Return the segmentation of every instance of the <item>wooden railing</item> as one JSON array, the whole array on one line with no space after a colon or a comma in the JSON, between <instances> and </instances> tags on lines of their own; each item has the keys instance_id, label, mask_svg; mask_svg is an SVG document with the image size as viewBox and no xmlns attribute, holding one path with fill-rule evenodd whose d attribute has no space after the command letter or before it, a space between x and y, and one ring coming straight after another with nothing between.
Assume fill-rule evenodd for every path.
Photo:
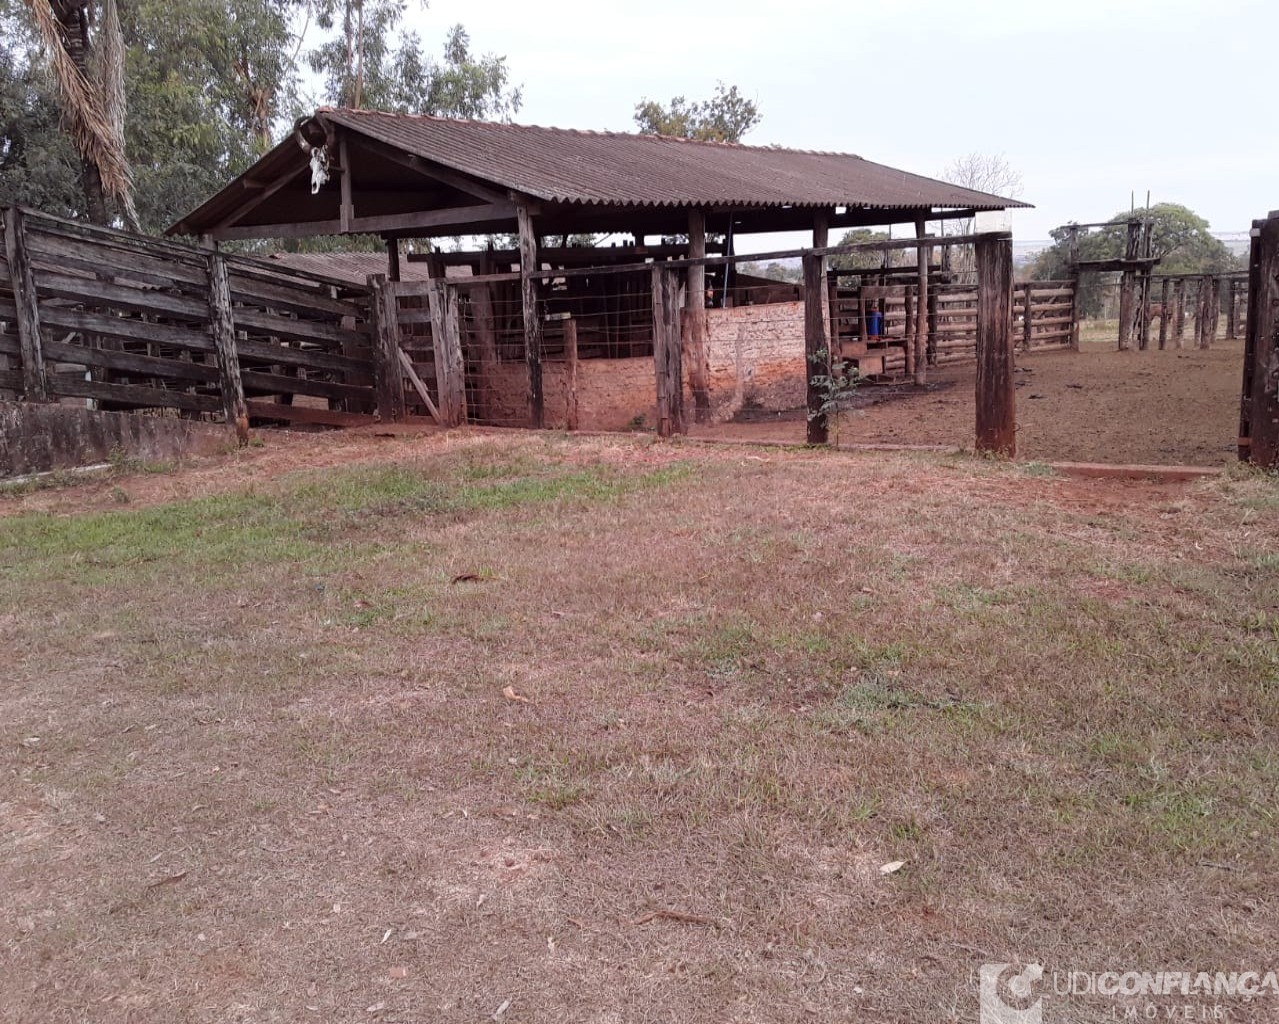
<instances>
[{"instance_id":1,"label":"wooden railing","mask_svg":"<svg viewBox=\"0 0 1279 1024\"><path fill-rule=\"evenodd\" d=\"M348 426L375 420L376 402L367 287L188 245L89 226L15 208L0 209L5 242L0 281L0 389L28 401L89 400L100 408L173 410L182 415L225 419L245 433L250 419Z\"/></svg>"},{"instance_id":2,"label":"wooden railing","mask_svg":"<svg viewBox=\"0 0 1279 1024\"><path fill-rule=\"evenodd\" d=\"M837 353L847 359L883 358L883 372L893 374L906 370L905 340L914 337L918 309L916 286L898 283L894 285L870 285L832 290L831 317ZM1075 303L1074 281L1023 282L1014 285L1012 327L1014 343L1023 351L1070 347L1074 343ZM949 283L931 285L924 314L928 319L928 361L931 366L976 359L978 290L974 284ZM878 334L871 334L872 311L879 311Z\"/></svg>"}]
</instances>

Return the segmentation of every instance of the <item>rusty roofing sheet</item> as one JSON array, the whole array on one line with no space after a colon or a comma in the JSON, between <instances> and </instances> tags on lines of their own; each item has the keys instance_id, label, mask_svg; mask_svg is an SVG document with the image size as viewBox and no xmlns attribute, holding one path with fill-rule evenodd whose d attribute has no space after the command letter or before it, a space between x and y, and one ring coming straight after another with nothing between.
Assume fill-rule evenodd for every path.
<instances>
[{"instance_id":1,"label":"rusty roofing sheet","mask_svg":"<svg viewBox=\"0 0 1279 1024\"><path fill-rule=\"evenodd\" d=\"M584 131L324 107L317 115L408 152L473 176L546 201L601 205L648 206L801 206L908 207L1002 209L1027 205L871 162L855 155L696 141L661 136Z\"/></svg>"}]
</instances>

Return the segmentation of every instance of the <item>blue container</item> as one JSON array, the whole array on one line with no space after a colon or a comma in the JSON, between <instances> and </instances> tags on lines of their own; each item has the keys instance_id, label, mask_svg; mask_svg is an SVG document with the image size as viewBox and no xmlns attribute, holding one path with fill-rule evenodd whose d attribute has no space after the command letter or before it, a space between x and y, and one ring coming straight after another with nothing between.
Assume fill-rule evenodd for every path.
<instances>
[{"instance_id":1,"label":"blue container","mask_svg":"<svg viewBox=\"0 0 1279 1024\"><path fill-rule=\"evenodd\" d=\"M881 335L883 322L883 312L877 311L870 311L867 316L867 336L877 338Z\"/></svg>"}]
</instances>

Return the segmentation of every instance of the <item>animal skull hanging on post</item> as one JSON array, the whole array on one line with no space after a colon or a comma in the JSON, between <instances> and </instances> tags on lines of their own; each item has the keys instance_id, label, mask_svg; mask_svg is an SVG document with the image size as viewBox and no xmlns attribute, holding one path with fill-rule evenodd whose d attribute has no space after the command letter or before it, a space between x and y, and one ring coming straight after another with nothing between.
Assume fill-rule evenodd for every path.
<instances>
[{"instance_id":1,"label":"animal skull hanging on post","mask_svg":"<svg viewBox=\"0 0 1279 1024\"><path fill-rule=\"evenodd\" d=\"M310 156L311 180L311 192L314 196L330 180L329 167L329 154L331 139L331 129L324 125L315 117L301 119L295 123L294 132L300 146Z\"/></svg>"}]
</instances>

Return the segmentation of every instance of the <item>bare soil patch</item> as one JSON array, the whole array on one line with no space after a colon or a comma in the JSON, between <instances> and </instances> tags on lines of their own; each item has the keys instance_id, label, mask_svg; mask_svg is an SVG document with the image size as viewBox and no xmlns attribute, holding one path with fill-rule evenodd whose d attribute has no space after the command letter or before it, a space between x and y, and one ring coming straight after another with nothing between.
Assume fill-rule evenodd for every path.
<instances>
[{"instance_id":1,"label":"bare soil patch","mask_svg":"<svg viewBox=\"0 0 1279 1024\"><path fill-rule=\"evenodd\" d=\"M1219 465L1233 460L1236 450L1243 342L1218 341L1211 350L1179 349L1118 352L1112 340L1086 342L1081 352L1020 353L1017 358L1018 457L1022 460L1160 464ZM971 449L974 426L975 365L959 364L930 371L930 382L923 390L910 384L862 384L841 413L835 434L840 443L937 444ZM777 414L747 412L731 424L695 429L693 435L802 442L806 425L803 409Z\"/></svg>"},{"instance_id":2,"label":"bare soil patch","mask_svg":"<svg viewBox=\"0 0 1279 1024\"><path fill-rule=\"evenodd\" d=\"M155 473L119 471L108 484L0 498L0 882L0 1021L86 1021L927 1021L976 1019L978 965L1021 958L1054 969L1267 969L1279 943L1276 731L1279 723L1279 494L1274 479L1237 471L1190 485L1065 480L1032 468L953 456L719 448L622 439L466 432L416 437L267 438L266 448ZM1115 1001L1079 999L1045 1008L1059 1020L1114 1021ZM1270 1005L1234 1003L1228 1020L1264 1020Z\"/></svg>"}]
</instances>

